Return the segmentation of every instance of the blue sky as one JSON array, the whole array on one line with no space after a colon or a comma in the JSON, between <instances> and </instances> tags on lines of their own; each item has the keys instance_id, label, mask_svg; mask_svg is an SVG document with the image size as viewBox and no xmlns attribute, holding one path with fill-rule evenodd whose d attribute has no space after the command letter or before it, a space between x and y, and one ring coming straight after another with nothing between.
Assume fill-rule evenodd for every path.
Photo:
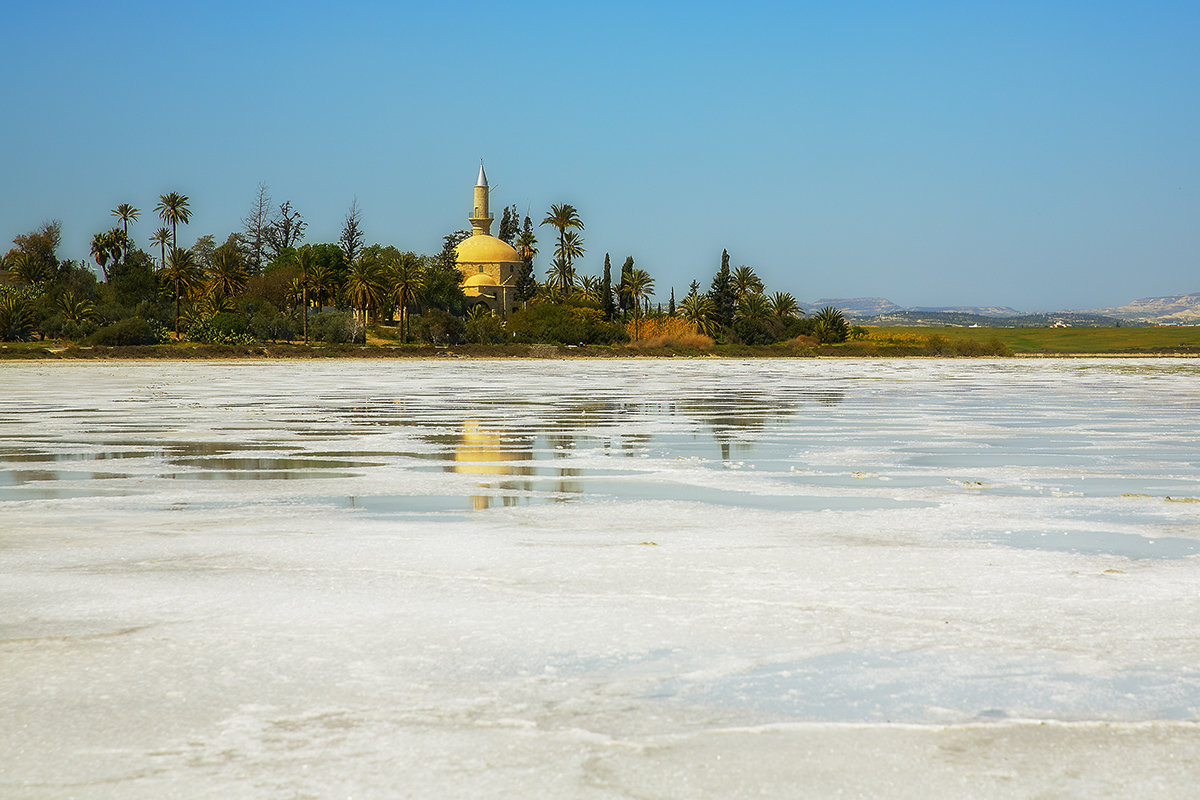
<instances>
[{"instance_id":1,"label":"blue sky","mask_svg":"<svg viewBox=\"0 0 1200 800\"><path fill-rule=\"evenodd\" d=\"M115 224L109 209L128 201L145 212L130 233L148 248L158 195L173 190L189 195L194 214L180 244L238 229L261 181L277 201L290 200L310 224L307 241L335 241L351 201L359 199L368 240L434 253L446 232L465 227L479 157L485 158L496 208L513 203L539 221L551 203L573 203L585 221L583 272L598 273L606 250L618 265L629 254L656 279L660 297L696 278L706 288L726 247L734 264L752 264L772 290L792 291L800 300L881 295L903 305L1007 305L1027 310L1110 306L1139 297L1200 291L1200 3L1122 2L554 3L111 3L9 3L0 34L0 244L52 217L64 221L64 257L85 258L92 234ZM548 265L550 228L543 228L539 273Z\"/></svg>"}]
</instances>

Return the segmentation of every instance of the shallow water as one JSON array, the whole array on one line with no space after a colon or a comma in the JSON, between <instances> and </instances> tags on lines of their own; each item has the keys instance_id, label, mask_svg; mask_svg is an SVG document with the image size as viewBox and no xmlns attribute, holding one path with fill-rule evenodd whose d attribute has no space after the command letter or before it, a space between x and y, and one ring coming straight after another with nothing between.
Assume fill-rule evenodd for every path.
<instances>
[{"instance_id":1,"label":"shallow water","mask_svg":"<svg viewBox=\"0 0 1200 800\"><path fill-rule=\"evenodd\" d=\"M467 795L471 775L493 774L515 747L548 796L620 796L647 776L621 758L621 783L606 788L597 776L618 750L684 740L726 730L766 731L785 725L968 725L1024 720L1133 726L1196 721L1200 711L1200 648L1193 631L1200 607L1200 365L1187 360L1055 361L723 361L2 364L0 371L0 694L8 711L0 731L0 758L0 786L38 796L151 796L169 786L202 786L214 795L258 779L264 796L326 795L350 785L330 764L348 759L380 786L417 763L386 748L420 752L424 796Z\"/></svg>"}]
</instances>

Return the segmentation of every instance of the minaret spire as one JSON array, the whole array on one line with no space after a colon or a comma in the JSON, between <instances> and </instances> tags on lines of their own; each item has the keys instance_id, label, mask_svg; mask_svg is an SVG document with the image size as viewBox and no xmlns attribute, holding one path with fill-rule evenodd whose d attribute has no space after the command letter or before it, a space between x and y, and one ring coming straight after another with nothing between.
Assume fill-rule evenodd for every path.
<instances>
[{"instance_id":1,"label":"minaret spire","mask_svg":"<svg viewBox=\"0 0 1200 800\"><path fill-rule=\"evenodd\" d=\"M476 184L474 188L474 206L473 213L469 220L472 226L472 235L490 235L490 226L493 220L489 208L489 189L481 158L480 168Z\"/></svg>"}]
</instances>

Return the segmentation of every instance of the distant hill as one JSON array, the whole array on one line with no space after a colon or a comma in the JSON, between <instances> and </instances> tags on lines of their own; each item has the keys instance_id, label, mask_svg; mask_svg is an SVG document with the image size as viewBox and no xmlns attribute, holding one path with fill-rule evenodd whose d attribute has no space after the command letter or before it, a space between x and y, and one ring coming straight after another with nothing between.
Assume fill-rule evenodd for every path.
<instances>
[{"instance_id":1,"label":"distant hill","mask_svg":"<svg viewBox=\"0 0 1200 800\"><path fill-rule=\"evenodd\" d=\"M906 310L918 312L955 313L1000 318L1024 316L1026 312L1019 311L1010 307L977 307L965 306L943 307L928 307L918 306Z\"/></svg>"},{"instance_id":2,"label":"distant hill","mask_svg":"<svg viewBox=\"0 0 1200 800\"><path fill-rule=\"evenodd\" d=\"M872 297L865 298L843 298L821 299L810 305L805 303L805 310L810 313L815 310L828 306L833 306L849 316L873 316L906 310L884 298Z\"/></svg>"},{"instance_id":3,"label":"distant hill","mask_svg":"<svg viewBox=\"0 0 1200 800\"><path fill-rule=\"evenodd\" d=\"M885 298L867 297L863 298L827 298L800 305L807 314L826 306L835 306L854 322L873 325L1015 327L1045 327L1058 323L1078 327L1111 327L1152 324L1158 320L1145 319L1132 314L1124 316L1098 311L1023 312L1010 307L996 306L981 307L967 306L941 307L902 307ZM1193 295L1198 300L1196 307L1200 313L1200 295Z\"/></svg>"},{"instance_id":4,"label":"distant hill","mask_svg":"<svg viewBox=\"0 0 1200 800\"><path fill-rule=\"evenodd\" d=\"M1132 320L1161 324L1180 324L1193 325L1200 324L1200 293L1138 299L1118 307L1097 310L1093 312L1128 320Z\"/></svg>"},{"instance_id":5,"label":"distant hill","mask_svg":"<svg viewBox=\"0 0 1200 800\"><path fill-rule=\"evenodd\" d=\"M865 317L850 314L854 322L871 325L917 326L1002 327L1048 327L1058 323L1075 327L1104 327L1143 326L1151 323L1138 320L1117 318L1105 315L1079 312L1019 313L1002 317L951 311L903 309L889 314Z\"/></svg>"}]
</instances>

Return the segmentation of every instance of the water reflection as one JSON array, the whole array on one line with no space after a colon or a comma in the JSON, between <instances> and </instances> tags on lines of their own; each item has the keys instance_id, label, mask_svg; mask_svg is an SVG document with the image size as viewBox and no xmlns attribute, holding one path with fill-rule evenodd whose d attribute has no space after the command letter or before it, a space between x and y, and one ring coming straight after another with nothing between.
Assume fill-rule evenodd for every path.
<instances>
[{"instance_id":1,"label":"water reflection","mask_svg":"<svg viewBox=\"0 0 1200 800\"><path fill-rule=\"evenodd\" d=\"M533 461L532 443L526 438L504 433L501 429L485 426L476 420L469 420L463 424L454 455L453 472L493 478L476 484L479 488L512 491L531 491L533 482L513 476L528 476L533 474L533 468L523 462ZM518 498L510 494L495 495L487 494L471 495L472 507L477 510L487 509L498 501L506 506L515 504Z\"/></svg>"}]
</instances>

